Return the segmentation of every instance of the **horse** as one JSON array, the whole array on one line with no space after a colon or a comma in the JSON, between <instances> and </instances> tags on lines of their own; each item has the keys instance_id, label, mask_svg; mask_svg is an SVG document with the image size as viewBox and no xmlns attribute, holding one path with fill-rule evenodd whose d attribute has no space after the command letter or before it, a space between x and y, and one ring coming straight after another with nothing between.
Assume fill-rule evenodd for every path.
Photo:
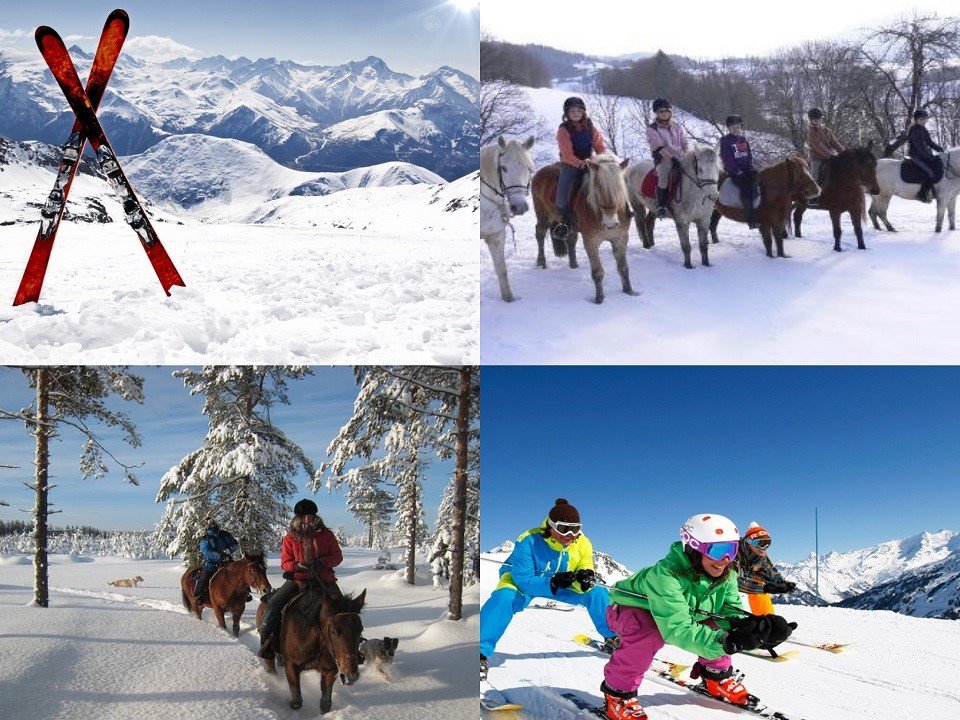
<instances>
[{"instance_id":1,"label":"horse","mask_svg":"<svg viewBox=\"0 0 960 720\"><path fill-rule=\"evenodd\" d=\"M774 257L773 244L775 239L778 257L789 257L784 253L783 242L787 235L790 208L795 196L809 199L820 194L821 189L810 174L808 162L800 155L792 154L782 160L758 171L758 183L761 201L755 212L767 257ZM747 222L742 208L724 205L718 201L709 227L713 242L719 242L717 227L722 216L740 222Z\"/></svg>"},{"instance_id":2,"label":"horse","mask_svg":"<svg viewBox=\"0 0 960 720\"><path fill-rule=\"evenodd\" d=\"M897 232L886 216L891 198L895 195L910 200L915 200L921 185L904 182L901 178L901 161L891 158L884 158L877 161L876 175L881 193L871 198L868 214L876 230L882 230L879 219L889 232ZM949 230L955 230L955 216L956 198L960 190L960 148L951 148L940 154L944 169L943 177L934 186L936 197L936 215L935 232L941 232L945 213L949 214Z\"/></svg>"},{"instance_id":3,"label":"horse","mask_svg":"<svg viewBox=\"0 0 960 720\"><path fill-rule=\"evenodd\" d=\"M842 233L840 223L841 215L845 212L849 213L857 241L857 249L866 249L863 238L862 222L865 212L864 187L873 195L881 193L876 172L878 162L872 151L873 141L866 146L845 149L835 156L824 161L824 170L827 174L827 181L823 188L814 208L828 210L832 222L835 252L841 252L840 238ZM795 203L793 215L795 237L801 238L802 215L809 205L806 201L801 200Z\"/></svg>"},{"instance_id":4,"label":"horse","mask_svg":"<svg viewBox=\"0 0 960 720\"><path fill-rule=\"evenodd\" d=\"M203 607L212 607L219 627L226 631L225 612L229 611L233 617L232 630L235 637L239 635L239 622L242 615L252 587L262 594L272 589L266 574L266 562L263 554L245 554L242 559L225 564L210 578L206 601L198 604L194 598L195 576L199 569L198 565L188 568L181 578L182 601L185 608L202 620Z\"/></svg>"},{"instance_id":5,"label":"horse","mask_svg":"<svg viewBox=\"0 0 960 720\"><path fill-rule=\"evenodd\" d=\"M710 267L708 234L710 222L718 196L719 160L716 151L710 148L697 148L684 153L681 158L680 181L675 198L671 204L670 213L675 222L684 258L684 267L692 270L689 227L692 222L697 226L702 265ZM631 166L625 174L629 197L639 234L646 249L654 246L653 234L656 217L655 213L656 199L643 195L642 188L644 180L654 167L651 159Z\"/></svg>"},{"instance_id":6,"label":"horse","mask_svg":"<svg viewBox=\"0 0 960 720\"><path fill-rule=\"evenodd\" d=\"M291 695L289 704L292 709L301 709L303 702L300 683L301 673L306 670L317 670L321 675L320 711L323 715L332 708L332 689L338 673L344 685L352 685L359 678L359 651L363 630L360 614L365 602L366 589L357 597L342 594L336 585L330 586L321 583L321 587L311 586L293 599L284 610L280 633L278 654L283 663ZM264 659L267 671L276 675L275 658ZM262 600L257 612L257 624L260 625L266 605Z\"/></svg>"},{"instance_id":7,"label":"horse","mask_svg":"<svg viewBox=\"0 0 960 720\"><path fill-rule=\"evenodd\" d=\"M522 143L514 140L506 141L501 135L495 144L491 143L482 147L480 153L481 166L480 173L480 234L487 244L499 282L502 300L510 303L515 299L509 285L504 250L506 231L513 217L526 213L529 207L527 199L534 167L529 152L535 141L532 136Z\"/></svg>"},{"instance_id":8,"label":"horse","mask_svg":"<svg viewBox=\"0 0 960 720\"><path fill-rule=\"evenodd\" d=\"M629 204L623 172L629 161L621 160L609 153L603 153L585 161L585 174L580 189L571 199L572 225L564 241L554 240L554 251L557 256L570 255L570 268L577 268L575 250L577 234L583 234L585 248L591 265L591 275L595 285L595 304L601 304L604 299L603 282L604 272L599 255L599 247L605 239L611 242L624 294L635 295L630 282L626 256L629 227ZM534 209L537 217L536 236L538 243L538 266L545 269L544 239L550 225L562 218L551 196L555 192L560 172L559 164L552 164L537 171L532 180Z\"/></svg>"}]
</instances>

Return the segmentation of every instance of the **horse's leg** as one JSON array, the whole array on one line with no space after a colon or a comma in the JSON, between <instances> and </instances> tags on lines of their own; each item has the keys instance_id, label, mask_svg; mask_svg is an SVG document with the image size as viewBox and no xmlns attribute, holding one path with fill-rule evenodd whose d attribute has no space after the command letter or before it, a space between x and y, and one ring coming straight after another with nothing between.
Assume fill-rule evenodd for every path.
<instances>
[{"instance_id":1,"label":"horse's leg","mask_svg":"<svg viewBox=\"0 0 960 720\"><path fill-rule=\"evenodd\" d=\"M535 235L538 245L538 251L536 265L540 268L547 269L544 248L545 239L549 226L546 218L537 213L537 221L535 229Z\"/></svg>"},{"instance_id":2,"label":"horse's leg","mask_svg":"<svg viewBox=\"0 0 960 720\"><path fill-rule=\"evenodd\" d=\"M946 210L946 205L939 196L936 199L936 215L935 232L939 233L942 231L943 221Z\"/></svg>"},{"instance_id":3,"label":"horse's leg","mask_svg":"<svg viewBox=\"0 0 960 720\"><path fill-rule=\"evenodd\" d=\"M509 285L504 253L505 239L506 234L505 230L501 230L492 237L488 237L486 241L495 269L498 279L502 299L506 302L512 302L514 298Z\"/></svg>"},{"instance_id":4,"label":"horse's leg","mask_svg":"<svg viewBox=\"0 0 960 720\"><path fill-rule=\"evenodd\" d=\"M332 689L335 683L337 675L336 670L331 671L321 671L321 687L320 710L321 714L327 713L332 708Z\"/></svg>"},{"instance_id":5,"label":"horse's leg","mask_svg":"<svg viewBox=\"0 0 960 720\"><path fill-rule=\"evenodd\" d=\"M803 215L807 205L798 202L793 212L794 230L794 237L801 238L802 236L801 228Z\"/></svg>"},{"instance_id":6,"label":"horse's leg","mask_svg":"<svg viewBox=\"0 0 960 720\"><path fill-rule=\"evenodd\" d=\"M599 255L599 247L600 241L596 239L584 237L584 244L591 268L591 275L595 285L595 303L600 304L604 301L603 282L604 272Z\"/></svg>"},{"instance_id":7,"label":"horse's leg","mask_svg":"<svg viewBox=\"0 0 960 720\"><path fill-rule=\"evenodd\" d=\"M760 230L764 247L767 257L773 258L773 244L771 226L767 223L761 223Z\"/></svg>"},{"instance_id":8,"label":"horse's leg","mask_svg":"<svg viewBox=\"0 0 960 720\"><path fill-rule=\"evenodd\" d=\"M876 231L882 231L879 221L879 214L877 208L881 196L872 196L868 210L868 215Z\"/></svg>"},{"instance_id":9,"label":"horse's leg","mask_svg":"<svg viewBox=\"0 0 960 720\"><path fill-rule=\"evenodd\" d=\"M850 213L852 225L857 241L857 248L865 251L866 247L864 242L864 238L862 224L862 213L858 212L852 212Z\"/></svg>"},{"instance_id":10,"label":"horse's leg","mask_svg":"<svg viewBox=\"0 0 960 720\"><path fill-rule=\"evenodd\" d=\"M579 266L576 256L576 252L577 240L579 232L575 225L570 230L567 235L566 241L567 245L569 260L569 267L576 270ZM584 241L586 244L586 239Z\"/></svg>"},{"instance_id":11,"label":"horse's leg","mask_svg":"<svg viewBox=\"0 0 960 720\"><path fill-rule=\"evenodd\" d=\"M653 248L655 244L654 237L654 231L656 219L656 215L652 212L648 212L644 224L645 229L644 244L644 248L647 249Z\"/></svg>"},{"instance_id":12,"label":"horse's leg","mask_svg":"<svg viewBox=\"0 0 960 720\"><path fill-rule=\"evenodd\" d=\"M831 209L830 214L831 220L833 227L833 232L835 240L834 250L837 252L841 252L842 250L840 242L840 238L842 233L840 222L840 213Z\"/></svg>"},{"instance_id":13,"label":"horse's leg","mask_svg":"<svg viewBox=\"0 0 960 720\"><path fill-rule=\"evenodd\" d=\"M788 235L787 227L789 224L789 214L785 221L781 221L780 225L776 228L774 228L774 235L778 257L785 258L789 257L784 250L784 241Z\"/></svg>"},{"instance_id":14,"label":"horse's leg","mask_svg":"<svg viewBox=\"0 0 960 720\"><path fill-rule=\"evenodd\" d=\"M628 237L625 233L623 237L612 242L613 253L616 261L617 269L621 279L623 292L629 295L638 295L633 291L629 276L629 271L627 261L626 253L628 242ZM628 225L627 230L630 230Z\"/></svg>"},{"instance_id":15,"label":"horse's leg","mask_svg":"<svg viewBox=\"0 0 960 720\"><path fill-rule=\"evenodd\" d=\"M956 195L953 195L947 205L948 210L949 230L954 232L955 228L956 200Z\"/></svg>"},{"instance_id":16,"label":"horse's leg","mask_svg":"<svg viewBox=\"0 0 960 720\"><path fill-rule=\"evenodd\" d=\"M300 709L303 703L300 682L300 665L289 660L285 665L285 672L291 696L289 704L292 709Z\"/></svg>"},{"instance_id":17,"label":"horse's leg","mask_svg":"<svg viewBox=\"0 0 960 720\"><path fill-rule=\"evenodd\" d=\"M871 209L876 207L875 211L876 217L878 217L885 227L887 231L896 232L896 230L889 220L887 214L890 202L892 196L876 196L871 203Z\"/></svg>"},{"instance_id":18,"label":"horse's leg","mask_svg":"<svg viewBox=\"0 0 960 720\"><path fill-rule=\"evenodd\" d=\"M703 218L697 221L697 229L702 265L706 267L710 267L709 256L709 228L708 224Z\"/></svg>"},{"instance_id":19,"label":"horse's leg","mask_svg":"<svg viewBox=\"0 0 960 720\"><path fill-rule=\"evenodd\" d=\"M218 626L225 631L227 630L225 621L224 612L225 609L223 607L214 605L213 608L217 622Z\"/></svg>"},{"instance_id":20,"label":"horse's leg","mask_svg":"<svg viewBox=\"0 0 960 720\"><path fill-rule=\"evenodd\" d=\"M232 618L232 628L234 636L237 637L239 636L240 628L240 619L242 615L244 610L243 605L237 610L231 610Z\"/></svg>"},{"instance_id":21,"label":"horse's leg","mask_svg":"<svg viewBox=\"0 0 960 720\"><path fill-rule=\"evenodd\" d=\"M691 260L691 247L689 235L689 222L677 220L676 226L684 259L684 267L691 270L693 267Z\"/></svg>"},{"instance_id":22,"label":"horse's leg","mask_svg":"<svg viewBox=\"0 0 960 720\"><path fill-rule=\"evenodd\" d=\"M712 241L713 244L718 244L719 240L717 230L720 220L722 216L720 212L716 210L714 210L710 218L709 229Z\"/></svg>"}]
</instances>

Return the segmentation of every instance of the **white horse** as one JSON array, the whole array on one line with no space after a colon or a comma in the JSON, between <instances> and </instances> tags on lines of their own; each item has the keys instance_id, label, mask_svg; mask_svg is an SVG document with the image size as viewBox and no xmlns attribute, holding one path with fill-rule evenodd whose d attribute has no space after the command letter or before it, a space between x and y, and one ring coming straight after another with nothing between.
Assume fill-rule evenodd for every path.
<instances>
[{"instance_id":1,"label":"white horse","mask_svg":"<svg viewBox=\"0 0 960 720\"><path fill-rule=\"evenodd\" d=\"M711 217L718 199L719 159L715 149L704 147L687 151L681 158L681 181L671 211L680 240L685 268L692 269L689 225L696 223L702 264L709 267L709 233ZM653 232L655 221L656 200L643 196L641 188L643 180L654 165L652 160L643 160L628 168L625 174L630 200L636 219L637 227L645 248L653 247Z\"/></svg>"},{"instance_id":2,"label":"white horse","mask_svg":"<svg viewBox=\"0 0 960 720\"><path fill-rule=\"evenodd\" d=\"M480 235L486 242L498 277L502 299L509 303L515 299L509 286L504 251L506 232L512 218L527 212L529 208L527 199L534 167L529 151L533 146L535 140L532 136L522 143L515 140L506 141L501 135L495 143L490 143L482 147L480 153Z\"/></svg>"},{"instance_id":3,"label":"white horse","mask_svg":"<svg viewBox=\"0 0 960 720\"><path fill-rule=\"evenodd\" d=\"M892 195L915 201L920 188L920 184L906 183L902 181L900 172L901 160L889 158L878 160L876 172L882 194L872 197L868 213L876 230L882 230L878 220L882 221L887 230L892 232L896 231L887 218L887 211ZM935 231L941 233L945 211L949 213L949 230L955 230L955 210L957 193L960 193L960 148L951 148L939 155L944 166L944 174L940 181L934 186L936 194L936 218Z\"/></svg>"}]
</instances>

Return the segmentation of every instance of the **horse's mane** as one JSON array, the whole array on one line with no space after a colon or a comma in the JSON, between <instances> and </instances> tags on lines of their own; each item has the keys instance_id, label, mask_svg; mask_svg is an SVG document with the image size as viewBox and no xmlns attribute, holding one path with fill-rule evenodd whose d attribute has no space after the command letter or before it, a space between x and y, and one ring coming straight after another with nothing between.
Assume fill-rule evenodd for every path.
<instances>
[{"instance_id":1,"label":"horse's mane","mask_svg":"<svg viewBox=\"0 0 960 720\"><path fill-rule=\"evenodd\" d=\"M492 184L496 185L499 181L497 177L497 147L496 143L490 143L482 147L480 151L480 168L481 178Z\"/></svg>"},{"instance_id":2,"label":"horse's mane","mask_svg":"<svg viewBox=\"0 0 960 720\"><path fill-rule=\"evenodd\" d=\"M627 189L618 158L609 152L594 156L593 163L597 166L588 173L589 181L583 183L582 191L585 195L589 207L595 212L599 212L601 192L610 199L611 203L619 207L627 205L628 201Z\"/></svg>"}]
</instances>

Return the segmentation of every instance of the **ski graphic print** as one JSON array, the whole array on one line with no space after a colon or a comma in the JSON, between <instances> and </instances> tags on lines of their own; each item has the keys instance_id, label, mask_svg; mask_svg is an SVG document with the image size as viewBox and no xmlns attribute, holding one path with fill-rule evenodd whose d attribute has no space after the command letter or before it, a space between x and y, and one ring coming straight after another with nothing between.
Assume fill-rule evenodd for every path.
<instances>
[{"instance_id":1,"label":"ski graphic print","mask_svg":"<svg viewBox=\"0 0 960 720\"><path fill-rule=\"evenodd\" d=\"M86 141L80 121L76 119L66 142L63 146L64 153L59 166L55 183L41 211L41 224L13 304L17 306L30 302L38 302L53 246L66 205L74 177L79 167ZM94 111L98 108L123 45L129 28L129 19L125 10L119 9L110 13L105 23L87 82L86 91Z\"/></svg>"},{"instance_id":2,"label":"ski graphic print","mask_svg":"<svg viewBox=\"0 0 960 720\"><path fill-rule=\"evenodd\" d=\"M44 25L36 30L35 36L38 47L78 119L99 162L123 208L126 221L136 233L160 281L165 293L169 295L171 286L186 286L158 237L131 185L124 173L84 89L65 45L57 32Z\"/></svg>"}]
</instances>

